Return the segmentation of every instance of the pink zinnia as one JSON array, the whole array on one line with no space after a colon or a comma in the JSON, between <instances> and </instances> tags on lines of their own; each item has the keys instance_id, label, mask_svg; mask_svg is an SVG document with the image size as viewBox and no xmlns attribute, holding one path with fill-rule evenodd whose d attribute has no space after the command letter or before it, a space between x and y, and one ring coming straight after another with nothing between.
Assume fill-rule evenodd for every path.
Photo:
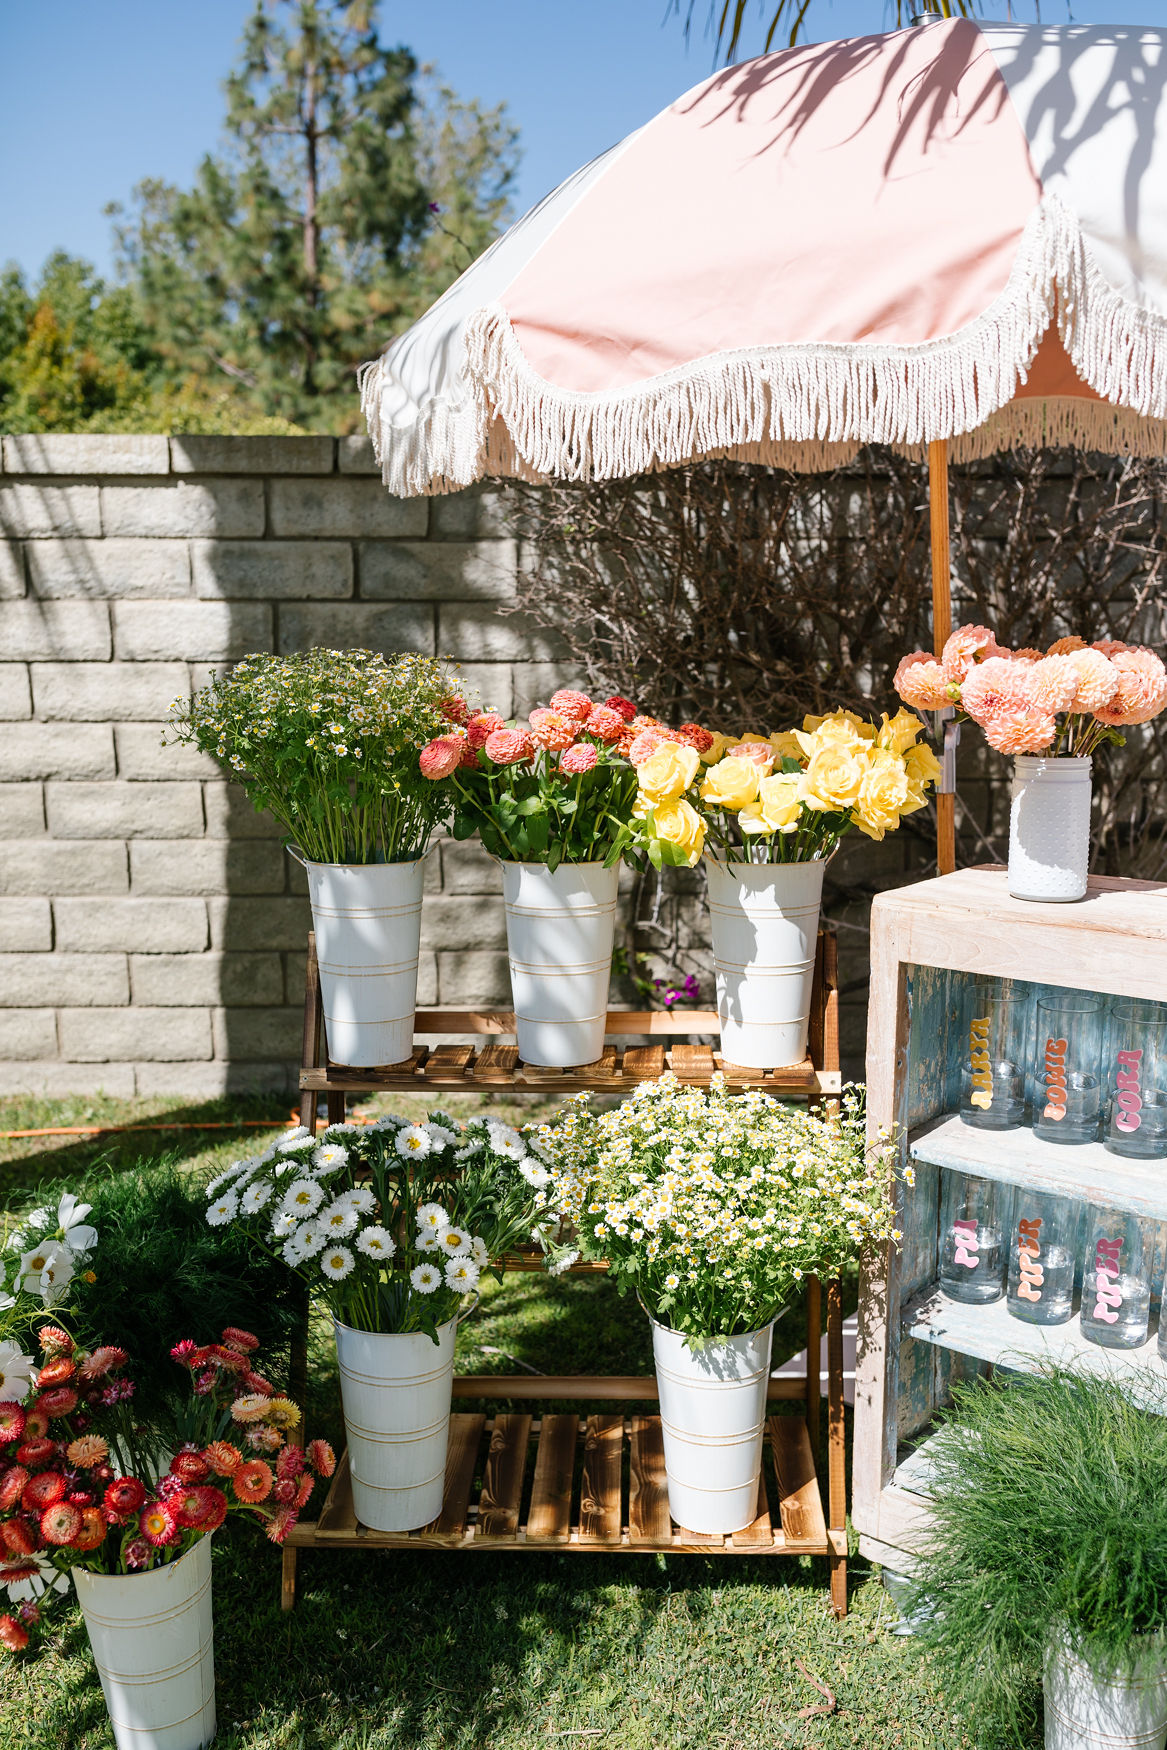
<instances>
[{"instance_id":1,"label":"pink zinnia","mask_svg":"<svg viewBox=\"0 0 1167 1750\"><path fill-rule=\"evenodd\" d=\"M963 682L970 669L987 658L1008 655L998 644L993 633L987 627L971 625L956 628L945 643L941 663L946 680L959 684Z\"/></svg>"},{"instance_id":2,"label":"pink zinnia","mask_svg":"<svg viewBox=\"0 0 1167 1750\"><path fill-rule=\"evenodd\" d=\"M589 743L579 743L568 748L560 757L559 768L563 773L574 776L585 773L595 767L598 757L596 748Z\"/></svg>"},{"instance_id":3,"label":"pink zinnia","mask_svg":"<svg viewBox=\"0 0 1167 1750\"><path fill-rule=\"evenodd\" d=\"M1027 682L1032 671L1027 666L1015 667L1007 657L992 656L971 670L961 688L960 703L963 710L981 725L1005 710L1030 704Z\"/></svg>"},{"instance_id":4,"label":"pink zinnia","mask_svg":"<svg viewBox=\"0 0 1167 1750\"><path fill-rule=\"evenodd\" d=\"M1102 652L1091 649L1082 649L1066 654L1065 659L1072 667L1077 681L1072 709L1077 712L1098 712L1112 701L1119 684L1119 674L1116 664Z\"/></svg>"},{"instance_id":5,"label":"pink zinnia","mask_svg":"<svg viewBox=\"0 0 1167 1750\"><path fill-rule=\"evenodd\" d=\"M627 724L632 722L637 714L637 708L633 702L622 696L615 695L604 701L605 705L619 714Z\"/></svg>"},{"instance_id":6,"label":"pink zinnia","mask_svg":"<svg viewBox=\"0 0 1167 1750\"><path fill-rule=\"evenodd\" d=\"M485 745L487 739L494 731L505 727L504 719L496 713L489 712L476 714L466 725L466 738L471 748L477 751Z\"/></svg>"},{"instance_id":7,"label":"pink zinnia","mask_svg":"<svg viewBox=\"0 0 1167 1750\"><path fill-rule=\"evenodd\" d=\"M1034 754L1046 751L1053 742L1056 732L1056 721L1053 716L1030 704L1018 704L1004 707L981 723L987 741L995 750L1007 755Z\"/></svg>"},{"instance_id":8,"label":"pink zinnia","mask_svg":"<svg viewBox=\"0 0 1167 1750\"><path fill-rule=\"evenodd\" d=\"M593 708L584 722L583 727L585 732L603 742L608 743L618 740L624 730L625 724L624 719L618 712L607 706L598 705Z\"/></svg>"},{"instance_id":9,"label":"pink zinnia","mask_svg":"<svg viewBox=\"0 0 1167 1750\"><path fill-rule=\"evenodd\" d=\"M468 720L470 713L465 699L459 695L454 695L442 702L441 709L442 715L449 721L458 725L464 725Z\"/></svg>"},{"instance_id":10,"label":"pink zinnia","mask_svg":"<svg viewBox=\"0 0 1167 1750\"><path fill-rule=\"evenodd\" d=\"M641 730L631 739L626 750L626 756L635 767L643 764L660 745L669 739L662 729L654 728L646 728Z\"/></svg>"},{"instance_id":11,"label":"pink zinnia","mask_svg":"<svg viewBox=\"0 0 1167 1750\"><path fill-rule=\"evenodd\" d=\"M534 744L529 734L519 729L509 729L504 727L493 731L486 740L483 751L496 764L511 764L529 760L534 752Z\"/></svg>"},{"instance_id":12,"label":"pink zinnia","mask_svg":"<svg viewBox=\"0 0 1167 1750\"><path fill-rule=\"evenodd\" d=\"M1161 660L1149 649L1137 647L1116 653L1111 660L1118 675L1117 687L1109 703L1095 711L1098 721L1111 726L1128 726L1148 721L1158 715L1167 703L1167 670Z\"/></svg>"},{"instance_id":13,"label":"pink zinnia","mask_svg":"<svg viewBox=\"0 0 1167 1750\"><path fill-rule=\"evenodd\" d=\"M895 673L893 684L897 693L908 705L917 710L932 710L941 709L953 703L948 681L940 664L930 653L921 650L904 657L899 664Z\"/></svg>"},{"instance_id":14,"label":"pink zinnia","mask_svg":"<svg viewBox=\"0 0 1167 1750\"><path fill-rule=\"evenodd\" d=\"M432 781L442 780L450 776L459 766L464 746L464 738L456 735L446 735L432 740L423 748L419 757L419 764L422 776Z\"/></svg>"},{"instance_id":15,"label":"pink zinnia","mask_svg":"<svg viewBox=\"0 0 1167 1750\"><path fill-rule=\"evenodd\" d=\"M1040 709L1051 714L1069 711L1073 706L1077 695L1078 675L1073 657L1069 654L1043 658L1024 665L1026 691L1031 702Z\"/></svg>"},{"instance_id":16,"label":"pink zinnia","mask_svg":"<svg viewBox=\"0 0 1167 1750\"><path fill-rule=\"evenodd\" d=\"M578 723L584 723L594 707L592 700L580 691L568 688L560 688L552 695L549 701L550 708L571 718Z\"/></svg>"},{"instance_id":17,"label":"pink zinnia","mask_svg":"<svg viewBox=\"0 0 1167 1750\"><path fill-rule=\"evenodd\" d=\"M579 724L575 719L560 711L549 708L538 708L529 713L530 736L536 747L552 752L561 752L569 748L578 734Z\"/></svg>"}]
</instances>

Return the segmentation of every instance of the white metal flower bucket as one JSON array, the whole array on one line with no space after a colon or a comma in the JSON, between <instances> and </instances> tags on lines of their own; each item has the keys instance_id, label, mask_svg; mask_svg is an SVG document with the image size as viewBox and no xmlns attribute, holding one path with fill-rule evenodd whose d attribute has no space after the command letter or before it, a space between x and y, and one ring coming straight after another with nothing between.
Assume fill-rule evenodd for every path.
<instances>
[{"instance_id":1,"label":"white metal flower bucket","mask_svg":"<svg viewBox=\"0 0 1167 1750\"><path fill-rule=\"evenodd\" d=\"M1008 877L1009 894L1018 899L1051 902L1072 902L1084 898L1087 888L1090 836L1091 790L1091 758L1046 758L1039 756L1020 756L1016 759L1011 802Z\"/></svg>"},{"instance_id":2,"label":"white metal flower bucket","mask_svg":"<svg viewBox=\"0 0 1167 1750\"><path fill-rule=\"evenodd\" d=\"M738 1336L711 1339L693 1351L683 1335L652 1321L653 1341L670 1512L675 1523L693 1532L726 1533L742 1529L757 1517L758 1486L765 1424L773 1326Z\"/></svg>"},{"instance_id":3,"label":"white metal flower bucket","mask_svg":"<svg viewBox=\"0 0 1167 1750\"><path fill-rule=\"evenodd\" d=\"M753 1068L785 1067L802 1061L806 1052L817 937L825 864L823 860L785 864L724 863L705 858L723 1057L730 1063Z\"/></svg>"},{"instance_id":4,"label":"white metal flower bucket","mask_svg":"<svg viewBox=\"0 0 1167 1750\"><path fill-rule=\"evenodd\" d=\"M457 1317L438 1327L437 1345L425 1333L375 1333L355 1330L334 1321L354 1507L358 1521L372 1530L399 1532L419 1529L439 1517L443 1498L457 1326Z\"/></svg>"},{"instance_id":5,"label":"white metal flower bucket","mask_svg":"<svg viewBox=\"0 0 1167 1750\"><path fill-rule=\"evenodd\" d=\"M609 868L598 862L561 864L553 871L538 863L502 862L512 994L520 1059L534 1066L565 1067L595 1062L603 1054L620 866Z\"/></svg>"},{"instance_id":6,"label":"white metal flower bucket","mask_svg":"<svg viewBox=\"0 0 1167 1750\"><path fill-rule=\"evenodd\" d=\"M1074 1646L1064 1630L1052 1632L1047 1647L1044 1672L1045 1750L1162 1750L1167 1740L1167 1649L1161 1639L1147 1637L1146 1648L1128 1672L1110 1671L1090 1661L1088 1646Z\"/></svg>"},{"instance_id":7,"label":"white metal flower bucket","mask_svg":"<svg viewBox=\"0 0 1167 1750\"><path fill-rule=\"evenodd\" d=\"M205 1535L179 1560L144 1574L99 1575L74 1567L73 1576L118 1750L199 1750L215 1736L216 1722L213 1649L211 1536Z\"/></svg>"},{"instance_id":8,"label":"white metal flower bucket","mask_svg":"<svg viewBox=\"0 0 1167 1750\"><path fill-rule=\"evenodd\" d=\"M368 1067L403 1062L412 1051L420 936L424 858L412 862L353 865L311 863L300 857L307 872L329 1054L336 1064Z\"/></svg>"}]
</instances>

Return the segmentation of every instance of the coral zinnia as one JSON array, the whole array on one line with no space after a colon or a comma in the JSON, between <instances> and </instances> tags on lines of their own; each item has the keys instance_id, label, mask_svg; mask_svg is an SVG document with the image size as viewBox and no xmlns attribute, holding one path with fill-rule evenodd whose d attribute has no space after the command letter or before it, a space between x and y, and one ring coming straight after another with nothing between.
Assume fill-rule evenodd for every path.
<instances>
[{"instance_id":1,"label":"coral zinnia","mask_svg":"<svg viewBox=\"0 0 1167 1750\"><path fill-rule=\"evenodd\" d=\"M66 1501L58 1500L43 1511L40 1517L40 1532L46 1543L57 1546L72 1544L82 1529L82 1516L81 1511Z\"/></svg>"},{"instance_id":2,"label":"coral zinnia","mask_svg":"<svg viewBox=\"0 0 1167 1750\"><path fill-rule=\"evenodd\" d=\"M92 1469L103 1463L109 1452L108 1442L98 1434L85 1434L70 1443L66 1449L66 1454L71 1464L81 1469Z\"/></svg>"},{"instance_id":3,"label":"coral zinnia","mask_svg":"<svg viewBox=\"0 0 1167 1750\"><path fill-rule=\"evenodd\" d=\"M161 1547L172 1543L178 1537L178 1527L170 1507L160 1500L151 1500L140 1511L138 1522L141 1533L152 1546Z\"/></svg>"},{"instance_id":4,"label":"coral zinnia","mask_svg":"<svg viewBox=\"0 0 1167 1750\"><path fill-rule=\"evenodd\" d=\"M22 1506L31 1511L39 1512L62 1499L66 1491L66 1480L58 1471L43 1471L31 1477L22 1490L21 1499Z\"/></svg>"},{"instance_id":5,"label":"coral zinnia","mask_svg":"<svg viewBox=\"0 0 1167 1750\"><path fill-rule=\"evenodd\" d=\"M484 746L489 736L495 731L505 727L504 719L495 712L479 713L470 719L467 725L467 742L470 748L476 751Z\"/></svg>"},{"instance_id":6,"label":"coral zinnia","mask_svg":"<svg viewBox=\"0 0 1167 1750\"><path fill-rule=\"evenodd\" d=\"M620 713L604 705L596 705L583 723L584 732L605 743L612 743L619 739L625 728L625 720Z\"/></svg>"},{"instance_id":7,"label":"coral zinnia","mask_svg":"<svg viewBox=\"0 0 1167 1750\"><path fill-rule=\"evenodd\" d=\"M567 748L561 755L559 769L568 776L580 775L596 767L598 757L597 750L589 743L580 743Z\"/></svg>"},{"instance_id":8,"label":"coral zinnia","mask_svg":"<svg viewBox=\"0 0 1167 1750\"><path fill-rule=\"evenodd\" d=\"M0 1445L19 1440L24 1431L26 1418L23 1408L15 1402L5 1401L0 1403Z\"/></svg>"},{"instance_id":9,"label":"coral zinnia","mask_svg":"<svg viewBox=\"0 0 1167 1750\"><path fill-rule=\"evenodd\" d=\"M678 727L677 733L687 745L691 746L699 753L706 753L713 745L713 736L710 731L695 723L684 723Z\"/></svg>"},{"instance_id":10,"label":"coral zinnia","mask_svg":"<svg viewBox=\"0 0 1167 1750\"><path fill-rule=\"evenodd\" d=\"M318 1476L328 1478L332 1476L335 1470L336 1462L335 1455L329 1443L321 1439L313 1439L306 1448L306 1456L309 1463Z\"/></svg>"},{"instance_id":11,"label":"coral zinnia","mask_svg":"<svg viewBox=\"0 0 1167 1750\"><path fill-rule=\"evenodd\" d=\"M119 1518L127 1518L141 1507L146 1497L146 1492L142 1483L135 1477L120 1477L109 1483L104 1495L104 1504L110 1513Z\"/></svg>"},{"instance_id":12,"label":"coral zinnia","mask_svg":"<svg viewBox=\"0 0 1167 1750\"><path fill-rule=\"evenodd\" d=\"M251 1459L244 1462L233 1474L232 1481L236 1496L242 1502L249 1505L256 1505L267 1499L273 1487L273 1474L267 1463L259 1459Z\"/></svg>"},{"instance_id":13,"label":"coral zinnia","mask_svg":"<svg viewBox=\"0 0 1167 1750\"><path fill-rule=\"evenodd\" d=\"M557 710L546 708L538 708L529 713L530 736L536 747L553 752L561 752L571 746L578 732L579 724L571 717ZM487 752L491 751L488 743Z\"/></svg>"},{"instance_id":14,"label":"coral zinnia","mask_svg":"<svg viewBox=\"0 0 1167 1750\"><path fill-rule=\"evenodd\" d=\"M493 731L484 745L483 750L491 761L497 764L511 764L529 760L535 751L534 742L526 731L504 727Z\"/></svg>"},{"instance_id":15,"label":"coral zinnia","mask_svg":"<svg viewBox=\"0 0 1167 1750\"><path fill-rule=\"evenodd\" d=\"M450 776L459 766L465 741L461 735L447 734L431 740L421 751L419 758L419 766L422 777L432 781L440 781Z\"/></svg>"},{"instance_id":16,"label":"coral zinnia","mask_svg":"<svg viewBox=\"0 0 1167 1750\"><path fill-rule=\"evenodd\" d=\"M219 1440L211 1443L204 1449L204 1456L210 1469L219 1476L231 1476L243 1461L243 1456L239 1449L226 1441Z\"/></svg>"},{"instance_id":17,"label":"coral zinnia","mask_svg":"<svg viewBox=\"0 0 1167 1750\"><path fill-rule=\"evenodd\" d=\"M585 721L593 709L593 703L590 698L578 690L562 688L553 693L549 701L549 708L581 723Z\"/></svg>"},{"instance_id":18,"label":"coral zinnia","mask_svg":"<svg viewBox=\"0 0 1167 1750\"><path fill-rule=\"evenodd\" d=\"M16 1652L21 1651L29 1645L29 1636L27 1630L10 1614L0 1615L0 1641L9 1651Z\"/></svg>"}]
</instances>

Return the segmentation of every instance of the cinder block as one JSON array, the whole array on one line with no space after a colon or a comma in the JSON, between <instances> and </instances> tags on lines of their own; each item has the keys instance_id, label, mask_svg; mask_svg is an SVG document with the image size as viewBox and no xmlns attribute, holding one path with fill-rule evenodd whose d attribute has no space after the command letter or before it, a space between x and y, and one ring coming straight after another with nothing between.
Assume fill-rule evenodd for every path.
<instances>
[{"instance_id":1,"label":"cinder block","mask_svg":"<svg viewBox=\"0 0 1167 1750\"><path fill-rule=\"evenodd\" d=\"M268 813L254 808L242 786L220 780L203 783L203 803L207 837L213 839L284 839L285 828Z\"/></svg>"},{"instance_id":2,"label":"cinder block","mask_svg":"<svg viewBox=\"0 0 1167 1750\"><path fill-rule=\"evenodd\" d=\"M199 1006L210 1008L245 1006L282 1005L284 996L283 967L278 953L245 953L227 954L206 953L130 955L131 996L134 1003L164 1007Z\"/></svg>"},{"instance_id":3,"label":"cinder block","mask_svg":"<svg viewBox=\"0 0 1167 1750\"><path fill-rule=\"evenodd\" d=\"M0 985L7 1005L21 1007L69 1006L123 1004L130 999L125 955L77 955L59 952L38 953L14 952L0 955Z\"/></svg>"},{"instance_id":4,"label":"cinder block","mask_svg":"<svg viewBox=\"0 0 1167 1750\"><path fill-rule=\"evenodd\" d=\"M505 915L499 880L494 889L494 898L482 896L472 902L462 897L443 895L427 897L422 916L422 943L428 949L438 951L471 947L478 949L504 948L506 944Z\"/></svg>"},{"instance_id":5,"label":"cinder block","mask_svg":"<svg viewBox=\"0 0 1167 1750\"><path fill-rule=\"evenodd\" d=\"M431 952L422 951L419 955L418 975L416 1001L418 1007L436 1006L438 999L437 956ZM301 987L301 1005L302 1003L303 981Z\"/></svg>"},{"instance_id":6,"label":"cinder block","mask_svg":"<svg viewBox=\"0 0 1167 1750\"><path fill-rule=\"evenodd\" d=\"M54 1061L0 1063L0 1095L35 1095L54 1098L77 1095L103 1094L111 1098L130 1099L135 1091L135 1074L133 1064L76 1064Z\"/></svg>"},{"instance_id":7,"label":"cinder block","mask_svg":"<svg viewBox=\"0 0 1167 1750\"><path fill-rule=\"evenodd\" d=\"M99 489L96 485L67 484L51 486L28 482L0 484L0 533L13 538L28 538L79 536L100 536L102 531Z\"/></svg>"},{"instance_id":8,"label":"cinder block","mask_svg":"<svg viewBox=\"0 0 1167 1750\"><path fill-rule=\"evenodd\" d=\"M27 590L22 548L14 542L0 541L0 600L14 599L25 596Z\"/></svg>"},{"instance_id":9,"label":"cinder block","mask_svg":"<svg viewBox=\"0 0 1167 1750\"><path fill-rule=\"evenodd\" d=\"M297 1068L291 1063L268 1064L197 1062L165 1064L140 1063L136 1067L136 1091L141 1098L177 1097L193 1102L202 1102L228 1094L255 1095L274 1093L292 1093L297 1087Z\"/></svg>"},{"instance_id":10,"label":"cinder block","mask_svg":"<svg viewBox=\"0 0 1167 1750\"><path fill-rule=\"evenodd\" d=\"M438 978L439 1000L444 1005L472 1005L484 1003L510 1007L511 999L508 958L505 953L462 950L442 952L438 957Z\"/></svg>"},{"instance_id":11,"label":"cinder block","mask_svg":"<svg viewBox=\"0 0 1167 1750\"><path fill-rule=\"evenodd\" d=\"M220 769L213 756L200 752L195 746L174 741L174 728L166 723L144 723L116 724L114 732L119 777L136 782L194 781L218 777Z\"/></svg>"},{"instance_id":12,"label":"cinder block","mask_svg":"<svg viewBox=\"0 0 1167 1750\"><path fill-rule=\"evenodd\" d=\"M54 1009L30 1009L0 1008L0 1060L51 1059L57 1051L56 1020Z\"/></svg>"},{"instance_id":13,"label":"cinder block","mask_svg":"<svg viewBox=\"0 0 1167 1750\"><path fill-rule=\"evenodd\" d=\"M4 467L9 474L116 475L166 474L169 470L168 439L163 435L53 433L9 435L4 438Z\"/></svg>"},{"instance_id":14,"label":"cinder block","mask_svg":"<svg viewBox=\"0 0 1167 1750\"><path fill-rule=\"evenodd\" d=\"M587 692L587 687L583 685L576 666L567 662L546 663L521 661L515 663L512 670L513 686L513 711L516 716L525 717L529 711L539 705L545 705L552 694L561 687L571 687Z\"/></svg>"},{"instance_id":15,"label":"cinder block","mask_svg":"<svg viewBox=\"0 0 1167 1750\"><path fill-rule=\"evenodd\" d=\"M418 538L426 536L430 502L424 498L400 499L390 497L379 480L339 476L326 480L271 480L269 484L270 531L275 537L348 538Z\"/></svg>"},{"instance_id":16,"label":"cinder block","mask_svg":"<svg viewBox=\"0 0 1167 1750\"><path fill-rule=\"evenodd\" d=\"M115 774L113 732L109 723L60 724L31 721L9 724L0 736L0 780L14 781L42 778L111 778Z\"/></svg>"},{"instance_id":17,"label":"cinder block","mask_svg":"<svg viewBox=\"0 0 1167 1750\"><path fill-rule=\"evenodd\" d=\"M493 710L507 719L512 715L514 708L512 669L510 663L458 663L453 665L460 682L461 690L474 710Z\"/></svg>"},{"instance_id":18,"label":"cinder block","mask_svg":"<svg viewBox=\"0 0 1167 1750\"><path fill-rule=\"evenodd\" d=\"M514 596L517 567L517 544L506 539L482 545L472 542L434 541L420 542L360 543L358 550L361 597L367 599L511 602Z\"/></svg>"},{"instance_id":19,"label":"cinder block","mask_svg":"<svg viewBox=\"0 0 1167 1750\"><path fill-rule=\"evenodd\" d=\"M438 609L438 649L445 655L479 661L560 661L567 657L567 648L560 635L545 627L537 626L528 616L521 613L506 614L464 602L442 602Z\"/></svg>"},{"instance_id":20,"label":"cinder block","mask_svg":"<svg viewBox=\"0 0 1167 1750\"><path fill-rule=\"evenodd\" d=\"M505 513L507 502L507 489L493 486L477 485L459 492L435 498L432 502L430 530L433 537L458 540L474 540L505 535L507 531Z\"/></svg>"},{"instance_id":21,"label":"cinder block","mask_svg":"<svg viewBox=\"0 0 1167 1750\"><path fill-rule=\"evenodd\" d=\"M9 897L0 898L0 953L23 953L51 950L53 942L51 909L49 899L30 896L21 898Z\"/></svg>"},{"instance_id":22,"label":"cinder block","mask_svg":"<svg viewBox=\"0 0 1167 1750\"><path fill-rule=\"evenodd\" d=\"M226 1008L214 1010L213 1019L214 1055L217 1059L258 1061L273 1060L299 1063L302 1045L303 1007L286 1006L274 1008Z\"/></svg>"},{"instance_id":23,"label":"cinder block","mask_svg":"<svg viewBox=\"0 0 1167 1750\"><path fill-rule=\"evenodd\" d=\"M25 839L36 838L45 832L45 813L42 784L38 781L26 780L22 782L0 783L0 839Z\"/></svg>"},{"instance_id":24,"label":"cinder block","mask_svg":"<svg viewBox=\"0 0 1167 1750\"><path fill-rule=\"evenodd\" d=\"M207 948L208 924L205 900L195 897L94 899L62 897L54 901L57 949L78 954L119 951L152 955L197 954Z\"/></svg>"},{"instance_id":25,"label":"cinder block","mask_svg":"<svg viewBox=\"0 0 1167 1750\"><path fill-rule=\"evenodd\" d=\"M279 617L279 651L284 654L320 646L334 648L364 648L384 652L408 650L430 655L435 653L434 610L422 604L396 603L374 606L352 603L333 609L313 605L289 604L281 607Z\"/></svg>"},{"instance_id":26,"label":"cinder block","mask_svg":"<svg viewBox=\"0 0 1167 1750\"><path fill-rule=\"evenodd\" d=\"M109 611L105 604L93 602L56 602L28 599L8 603L3 610L3 653L5 661L108 660L111 650Z\"/></svg>"},{"instance_id":27,"label":"cinder block","mask_svg":"<svg viewBox=\"0 0 1167 1750\"><path fill-rule=\"evenodd\" d=\"M192 552L195 592L200 597L244 600L297 599L339 600L353 595L353 563L350 545L339 542L271 542L195 541Z\"/></svg>"},{"instance_id":28,"label":"cinder block","mask_svg":"<svg viewBox=\"0 0 1167 1750\"><path fill-rule=\"evenodd\" d=\"M104 540L60 539L31 542L26 549L31 593L42 598L99 598L134 597L154 599L190 596L190 569L189 549L183 540L113 538Z\"/></svg>"},{"instance_id":29,"label":"cinder block","mask_svg":"<svg viewBox=\"0 0 1167 1750\"><path fill-rule=\"evenodd\" d=\"M167 660L230 661L249 653L272 650L272 609L265 604L198 601L165 603L120 601L113 604L114 641L117 657L132 660Z\"/></svg>"},{"instance_id":30,"label":"cinder block","mask_svg":"<svg viewBox=\"0 0 1167 1750\"><path fill-rule=\"evenodd\" d=\"M341 474L372 475L381 476L376 459L371 439L367 436L352 435L338 438L338 466Z\"/></svg>"},{"instance_id":31,"label":"cinder block","mask_svg":"<svg viewBox=\"0 0 1167 1750\"><path fill-rule=\"evenodd\" d=\"M311 912L307 900L297 896L255 898L213 897L208 900L212 948L225 951L277 949L306 950L307 937L311 927Z\"/></svg>"},{"instance_id":32,"label":"cinder block","mask_svg":"<svg viewBox=\"0 0 1167 1750\"><path fill-rule=\"evenodd\" d=\"M62 1056L76 1062L148 1061L165 1062L210 1058L212 1054L210 1016L205 1009L160 1009L125 1007L61 1009L57 1017Z\"/></svg>"},{"instance_id":33,"label":"cinder block","mask_svg":"<svg viewBox=\"0 0 1167 1750\"><path fill-rule=\"evenodd\" d=\"M170 438L171 463L174 473L236 474L331 474L334 466L334 439L326 436L269 436L188 435Z\"/></svg>"},{"instance_id":34,"label":"cinder block","mask_svg":"<svg viewBox=\"0 0 1167 1750\"><path fill-rule=\"evenodd\" d=\"M24 664L12 662L0 662L0 720L9 721L29 718L32 713L32 702L28 668Z\"/></svg>"},{"instance_id":35,"label":"cinder block","mask_svg":"<svg viewBox=\"0 0 1167 1750\"><path fill-rule=\"evenodd\" d=\"M286 873L284 853L279 845L266 840L235 842L205 839L196 841L134 841L129 845L132 892L143 895L284 894Z\"/></svg>"},{"instance_id":36,"label":"cinder block","mask_svg":"<svg viewBox=\"0 0 1167 1750\"><path fill-rule=\"evenodd\" d=\"M66 839L147 838L156 840L201 838L204 831L201 786L196 782L157 782L148 784L113 781L104 783L49 783L45 799L49 829L54 837Z\"/></svg>"},{"instance_id":37,"label":"cinder block","mask_svg":"<svg viewBox=\"0 0 1167 1750\"><path fill-rule=\"evenodd\" d=\"M501 873L497 861L487 853L477 839L462 842L444 841L441 848L442 890L446 895L489 895L497 898L501 892Z\"/></svg>"},{"instance_id":38,"label":"cinder block","mask_svg":"<svg viewBox=\"0 0 1167 1750\"><path fill-rule=\"evenodd\" d=\"M176 697L188 697L188 669L185 663L37 663L32 670L33 695L37 717L43 720L80 721L137 720L158 722ZM3 693L4 668L0 668L0 697Z\"/></svg>"},{"instance_id":39,"label":"cinder block","mask_svg":"<svg viewBox=\"0 0 1167 1750\"><path fill-rule=\"evenodd\" d=\"M265 518L263 482L255 479L222 479L194 481L172 478L152 484L101 487L101 516L105 535L185 537L256 538L263 535Z\"/></svg>"},{"instance_id":40,"label":"cinder block","mask_svg":"<svg viewBox=\"0 0 1167 1750\"><path fill-rule=\"evenodd\" d=\"M42 839L0 842L0 893L16 896L31 895L86 894L109 895L125 893L129 887L124 844L99 841L62 842Z\"/></svg>"}]
</instances>

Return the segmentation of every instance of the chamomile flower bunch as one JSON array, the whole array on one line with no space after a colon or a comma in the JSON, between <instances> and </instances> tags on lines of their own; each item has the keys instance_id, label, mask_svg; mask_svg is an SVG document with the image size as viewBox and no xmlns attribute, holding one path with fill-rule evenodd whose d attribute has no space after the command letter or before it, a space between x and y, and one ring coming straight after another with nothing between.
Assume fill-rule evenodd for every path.
<instances>
[{"instance_id":1,"label":"chamomile flower bunch","mask_svg":"<svg viewBox=\"0 0 1167 1750\"><path fill-rule=\"evenodd\" d=\"M488 1269L497 1276L496 1260L519 1243L538 1237L540 1189L549 1175L517 1131L491 1117L475 1117L464 1125L443 1111L433 1111L423 1124L390 1115L369 1125L331 1125L319 1139L298 1126L258 1155L234 1164L206 1186L208 1224L215 1228L241 1222L257 1243L280 1256L342 1325L373 1332L423 1331L434 1338Z\"/></svg>"},{"instance_id":2,"label":"chamomile flower bunch","mask_svg":"<svg viewBox=\"0 0 1167 1750\"><path fill-rule=\"evenodd\" d=\"M607 1259L620 1287L634 1289L653 1318L693 1338L724 1337L762 1328L776 1317L807 1275L834 1273L869 1245L899 1240L892 1199L891 1139L866 1143L863 1089L849 1085L835 1108L813 1111L786 1106L757 1091L731 1095L719 1074L707 1089L681 1085L672 1074L642 1085L617 1109L597 1115L584 1094L569 1100L557 1124L538 1127L526 1137L549 1176L538 1196L576 1229L584 1256Z\"/></svg>"}]
</instances>

